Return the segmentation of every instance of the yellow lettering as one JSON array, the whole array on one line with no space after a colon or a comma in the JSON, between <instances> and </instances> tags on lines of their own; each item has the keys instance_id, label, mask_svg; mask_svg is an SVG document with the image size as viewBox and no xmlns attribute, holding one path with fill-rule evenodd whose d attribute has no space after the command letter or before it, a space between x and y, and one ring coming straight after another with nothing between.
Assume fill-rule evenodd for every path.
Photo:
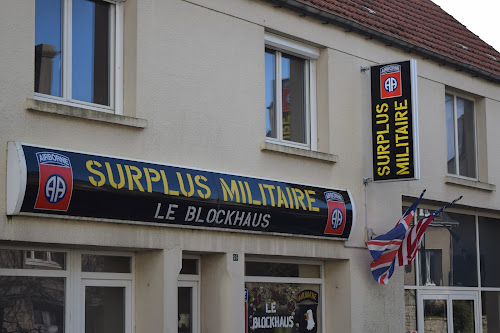
<instances>
[{"instance_id":1,"label":"yellow lettering","mask_svg":"<svg viewBox=\"0 0 500 333\"><path fill-rule=\"evenodd\" d=\"M387 112L389 108L388 104L386 103L381 104L383 105L377 105L376 108L376 112L378 113Z\"/></svg>"},{"instance_id":2,"label":"yellow lettering","mask_svg":"<svg viewBox=\"0 0 500 333\"><path fill-rule=\"evenodd\" d=\"M202 198L204 199L208 199L209 198L211 194L211 189L203 182L207 182L208 181L207 178L201 175L196 175L195 178L195 183L200 187L206 190L204 194L201 190L197 190L198 195Z\"/></svg>"},{"instance_id":3,"label":"yellow lettering","mask_svg":"<svg viewBox=\"0 0 500 333\"><path fill-rule=\"evenodd\" d=\"M316 194L315 191L309 190L305 190L305 194L307 199L309 211L319 211L319 207L315 207L311 205L315 202L315 199L310 197L310 195L314 195Z\"/></svg>"},{"instance_id":4,"label":"yellow lettering","mask_svg":"<svg viewBox=\"0 0 500 333\"><path fill-rule=\"evenodd\" d=\"M187 177L190 188L189 187L189 192L187 192L184 185L184 180L183 182L182 176L180 172L176 172L178 180L179 180L180 190L183 195L187 197L191 197L194 193L194 187L192 178L190 174L188 173L186 173L186 177Z\"/></svg>"},{"instance_id":5,"label":"yellow lettering","mask_svg":"<svg viewBox=\"0 0 500 333\"><path fill-rule=\"evenodd\" d=\"M277 186L277 187L278 205L276 206L281 207L281 205L283 205L287 208L289 208L289 206L287 200L286 200L284 192L281 190L280 186Z\"/></svg>"},{"instance_id":6,"label":"yellow lettering","mask_svg":"<svg viewBox=\"0 0 500 333\"><path fill-rule=\"evenodd\" d=\"M142 178L142 173L140 169L132 165L126 165L125 167L129 176L129 186L129 190L133 190L133 184L130 178L131 177L133 181L136 185L139 190L139 191L144 192L144 188L140 182L141 176ZM131 175L131 171L135 171L135 174Z\"/></svg>"},{"instance_id":7,"label":"yellow lettering","mask_svg":"<svg viewBox=\"0 0 500 333\"><path fill-rule=\"evenodd\" d=\"M296 198L298 202L297 205L297 209L299 209L299 203L303 210L307 210L306 206L305 206L303 201L304 199L304 194L301 190L297 188L293 188L293 192L296 194Z\"/></svg>"},{"instance_id":8,"label":"yellow lettering","mask_svg":"<svg viewBox=\"0 0 500 333\"><path fill-rule=\"evenodd\" d=\"M237 184L235 180L231 180L231 189L222 178L218 178L220 179L220 183L223 191L224 201L229 201L228 196L230 197L230 201L235 201L240 204L240 195L239 193Z\"/></svg>"},{"instance_id":9,"label":"yellow lettering","mask_svg":"<svg viewBox=\"0 0 500 333\"><path fill-rule=\"evenodd\" d=\"M158 182L161 178L160 174L157 170L150 168L142 168L144 169L144 173L146 180L147 188L147 192L151 193L152 191L152 182ZM154 175L152 178L151 173L155 174Z\"/></svg>"},{"instance_id":10,"label":"yellow lettering","mask_svg":"<svg viewBox=\"0 0 500 333\"><path fill-rule=\"evenodd\" d=\"M268 189L269 194L271 199L271 206L274 207L275 205L274 195L272 191L275 187L274 185L267 184L263 184L263 186L267 189Z\"/></svg>"},{"instance_id":11,"label":"yellow lettering","mask_svg":"<svg viewBox=\"0 0 500 333\"><path fill-rule=\"evenodd\" d=\"M108 180L112 187L116 189L120 189L124 187L125 183L125 178L123 172L122 166L120 164L116 164L120 180L118 184L114 181L113 173L111 167L110 163L106 162L105 161L105 165L107 170L108 178Z\"/></svg>"},{"instance_id":12,"label":"yellow lettering","mask_svg":"<svg viewBox=\"0 0 500 333\"><path fill-rule=\"evenodd\" d=\"M97 161L91 160L86 161L86 166L88 170L89 171L93 174L100 177L100 180L98 181L95 180L94 177L90 176L88 177L91 184L94 186L100 187L100 186L104 185L105 181L105 177L103 173L97 170L93 169L94 164L95 165L99 168L103 166Z\"/></svg>"}]
</instances>

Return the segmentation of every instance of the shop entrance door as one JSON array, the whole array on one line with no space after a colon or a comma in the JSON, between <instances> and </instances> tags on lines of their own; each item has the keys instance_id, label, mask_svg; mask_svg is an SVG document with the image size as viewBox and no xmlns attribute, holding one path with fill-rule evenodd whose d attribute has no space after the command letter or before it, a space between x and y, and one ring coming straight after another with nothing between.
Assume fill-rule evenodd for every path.
<instances>
[{"instance_id":1,"label":"shop entrance door","mask_svg":"<svg viewBox=\"0 0 500 333\"><path fill-rule=\"evenodd\" d=\"M82 307L84 315L83 330L84 333L132 333L131 312L131 282L119 280L91 280L83 279L82 284L83 303Z\"/></svg>"},{"instance_id":2,"label":"shop entrance door","mask_svg":"<svg viewBox=\"0 0 500 333\"><path fill-rule=\"evenodd\" d=\"M477 292L466 292L436 291L421 291L418 297L418 304L419 308L418 315L419 332L454 333L472 333L481 332L481 327Z\"/></svg>"},{"instance_id":3,"label":"shop entrance door","mask_svg":"<svg viewBox=\"0 0 500 333\"><path fill-rule=\"evenodd\" d=\"M178 284L178 333L198 333L199 329L198 325L199 321L198 317L199 315L198 311L199 307L198 298L198 285L197 281L179 281Z\"/></svg>"}]
</instances>

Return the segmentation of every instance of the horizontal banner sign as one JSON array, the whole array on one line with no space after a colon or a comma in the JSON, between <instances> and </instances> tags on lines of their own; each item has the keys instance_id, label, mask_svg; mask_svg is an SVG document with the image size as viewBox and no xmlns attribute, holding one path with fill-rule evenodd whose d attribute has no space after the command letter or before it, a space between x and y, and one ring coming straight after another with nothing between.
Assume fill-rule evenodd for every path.
<instances>
[{"instance_id":1,"label":"horizontal banner sign","mask_svg":"<svg viewBox=\"0 0 500 333\"><path fill-rule=\"evenodd\" d=\"M392 180L408 180L419 179L419 161L416 90L416 60L407 61L371 67L372 132L373 152L373 181Z\"/></svg>"},{"instance_id":2,"label":"horizontal banner sign","mask_svg":"<svg viewBox=\"0 0 500 333\"><path fill-rule=\"evenodd\" d=\"M8 215L28 213L49 214L98 219L133 221L189 227L219 228L248 231L329 237L348 239L353 223L353 203L348 191L310 186L186 168L50 148L27 145L10 141L8 161Z\"/></svg>"}]
</instances>

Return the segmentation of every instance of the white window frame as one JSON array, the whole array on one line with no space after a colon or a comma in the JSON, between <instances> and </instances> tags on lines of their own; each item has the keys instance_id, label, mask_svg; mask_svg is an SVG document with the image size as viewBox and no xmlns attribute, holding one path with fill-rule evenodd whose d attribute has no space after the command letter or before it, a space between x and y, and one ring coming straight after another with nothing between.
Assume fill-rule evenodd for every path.
<instances>
[{"instance_id":1,"label":"white window frame","mask_svg":"<svg viewBox=\"0 0 500 333\"><path fill-rule=\"evenodd\" d=\"M111 4L110 15L110 51L109 58L110 68L109 79L110 105L108 106L72 99L72 79L71 75L72 63L72 0L62 0L62 79L61 85L62 97L54 96L35 92L33 97L37 100L56 103L71 106L81 107L92 110L118 114L123 116L123 5L122 1L113 1L101 0Z\"/></svg>"},{"instance_id":2,"label":"white window frame","mask_svg":"<svg viewBox=\"0 0 500 333\"><path fill-rule=\"evenodd\" d=\"M457 177L467 179L478 180L478 152L477 125L477 119L476 100L470 96L463 94L447 90L444 95L449 95L453 97L453 107L454 137L455 159L455 165L456 173L451 174L447 172L450 176ZM475 177L470 177L460 175L459 162L458 142L457 117L457 97L471 102L473 103L473 124L474 134L473 132L474 140L474 150Z\"/></svg>"},{"instance_id":3,"label":"white window frame","mask_svg":"<svg viewBox=\"0 0 500 333\"><path fill-rule=\"evenodd\" d=\"M200 321L201 301L200 292L201 270L200 272L201 264L201 257L196 255L183 255L181 259L192 259L196 260L197 270L197 274L179 274L178 283L178 287L185 287L192 288L192 299L191 299L193 307L192 310L193 311L191 321L192 325L191 330L192 333L200 333Z\"/></svg>"},{"instance_id":4,"label":"white window frame","mask_svg":"<svg viewBox=\"0 0 500 333\"><path fill-rule=\"evenodd\" d=\"M84 300L84 286L98 286L125 287L126 333L132 333L134 329L134 275L135 259L133 253L125 252L91 251L72 250L56 248L41 248L29 246L21 248L12 246L1 246L1 249L7 249L21 251L61 252L65 254L65 270L43 269L24 269L0 268L0 276L35 277L59 277L65 279L64 331L59 333L69 333L71 332L84 333ZM81 272L81 254L92 254L108 256L126 256L131 258L131 273L119 273Z\"/></svg>"},{"instance_id":5,"label":"white window frame","mask_svg":"<svg viewBox=\"0 0 500 333\"><path fill-rule=\"evenodd\" d=\"M281 51L301 58L305 60L305 103L306 121L305 125L306 135L306 143L304 144L286 140L283 139L282 117L278 115L276 123L277 138L272 138L266 137L267 142L316 151L317 149L317 121L316 98L316 61L319 57L320 53L318 48L295 41L274 34L264 33L265 47L276 51L275 64L275 76L281 77ZM281 89L282 82L279 80L275 80L276 101L276 107L277 113L282 114L282 104Z\"/></svg>"}]
</instances>

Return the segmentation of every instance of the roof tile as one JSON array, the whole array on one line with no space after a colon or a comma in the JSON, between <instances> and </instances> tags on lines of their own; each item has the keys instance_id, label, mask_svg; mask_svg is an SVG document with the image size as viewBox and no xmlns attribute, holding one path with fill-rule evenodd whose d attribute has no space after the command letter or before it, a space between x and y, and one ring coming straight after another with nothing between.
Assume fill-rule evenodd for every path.
<instances>
[{"instance_id":1,"label":"roof tile","mask_svg":"<svg viewBox=\"0 0 500 333\"><path fill-rule=\"evenodd\" d=\"M296 0L296 1L348 19L362 25L419 47L424 48L444 56L466 64L472 65L495 75L500 75L500 53L466 28L466 27L451 16L430 0Z\"/></svg>"}]
</instances>

